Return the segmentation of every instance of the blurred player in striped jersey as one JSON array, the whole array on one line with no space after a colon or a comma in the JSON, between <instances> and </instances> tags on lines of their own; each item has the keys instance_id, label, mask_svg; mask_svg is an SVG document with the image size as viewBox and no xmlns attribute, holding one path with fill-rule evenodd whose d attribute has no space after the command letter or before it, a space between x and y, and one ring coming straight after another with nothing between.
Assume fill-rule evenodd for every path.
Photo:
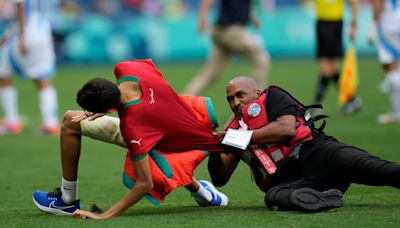
<instances>
[{"instance_id":1,"label":"blurred player in striped jersey","mask_svg":"<svg viewBox=\"0 0 400 228\"><path fill-rule=\"evenodd\" d=\"M18 109L18 95L16 90L12 84L12 75L15 73L22 77L25 77L33 79L38 90L40 108L42 119L41 131L48 134L57 135L59 131L57 108L57 94L55 88L51 85L50 78L55 74L55 56L49 19L49 15L52 5L57 1L35 0L3 0L12 2L16 8L16 14L14 20L4 34L2 38L0 57L0 98L2 107L4 111L4 118L1 122L0 129L0 133L5 134L19 134L22 130L22 125L20 115Z\"/></svg>"},{"instance_id":2,"label":"blurred player in striped jersey","mask_svg":"<svg viewBox=\"0 0 400 228\"><path fill-rule=\"evenodd\" d=\"M392 109L390 112L378 115L378 123L385 124L396 122L400 122L400 69L398 63L400 59L400 0L374 0L373 6L374 10L374 20L377 27L377 46L379 58L385 72L385 81L388 85L389 92Z\"/></svg>"}]
</instances>

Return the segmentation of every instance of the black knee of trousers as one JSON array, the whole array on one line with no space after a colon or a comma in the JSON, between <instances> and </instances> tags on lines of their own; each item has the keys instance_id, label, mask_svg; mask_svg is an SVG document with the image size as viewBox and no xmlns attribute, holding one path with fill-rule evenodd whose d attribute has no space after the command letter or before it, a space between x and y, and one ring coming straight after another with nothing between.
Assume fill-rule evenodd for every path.
<instances>
[{"instance_id":1,"label":"black knee of trousers","mask_svg":"<svg viewBox=\"0 0 400 228\"><path fill-rule=\"evenodd\" d=\"M290 188L286 186L278 186L280 185L273 187L267 191L264 200L266 207L270 209L271 210L294 210L295 208L290 202L290 196L294 189Z\"/></svg>"}]
</instances>

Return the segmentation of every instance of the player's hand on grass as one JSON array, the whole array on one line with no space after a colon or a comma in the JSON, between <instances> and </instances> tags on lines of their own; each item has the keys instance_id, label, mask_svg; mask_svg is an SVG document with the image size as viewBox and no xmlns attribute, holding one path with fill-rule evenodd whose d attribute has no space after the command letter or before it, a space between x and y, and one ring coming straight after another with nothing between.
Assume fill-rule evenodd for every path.
<instances>
[{"instance_id":1,"label":"player's hand on grass","mask_svg":"<svg viewBox=\"0 0 400 228\"><path fill-rule=\"evenodd\" d=\"M96 219L107 219L107 217L103 214L97 214L89 211L79 210L80 209L76 210L73 214L73 217L76 218L80 218L85 219L89 218Z\"/></svg>"}]
</instances>

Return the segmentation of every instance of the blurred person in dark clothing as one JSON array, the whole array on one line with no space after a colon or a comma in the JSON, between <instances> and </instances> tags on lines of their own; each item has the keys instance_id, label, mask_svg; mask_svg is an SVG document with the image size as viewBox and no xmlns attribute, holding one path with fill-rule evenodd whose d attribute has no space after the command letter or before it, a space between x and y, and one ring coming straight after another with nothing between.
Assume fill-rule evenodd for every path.
<instances>
[{"instance_id":1,"label":"blurred person in dark clothing","mask_svg":"<svg viewBox=\"0 0 400 228\"><path fill-rule=\"evenodd\" d=\"M338 60L341 60L343 56L343 37L342 39L344 13L346 0L338 0L334 1L328 0L314 0L315 4L317 20L316 23L317 47L317 56L319 63L319 80L314 101L316 103L321 104L327 92L327 88L331 82L337 87L340 74L340 69L338 65ZM358 4L357 0L350 0L351 6L351 12L352 16L350 26L349 35L352 42L356 37L357 18ZM361 108L361 102L359 98L354 97L345 104L343 108L344 113L349 114L356 112Z\"/></svg>"}]
</instances>

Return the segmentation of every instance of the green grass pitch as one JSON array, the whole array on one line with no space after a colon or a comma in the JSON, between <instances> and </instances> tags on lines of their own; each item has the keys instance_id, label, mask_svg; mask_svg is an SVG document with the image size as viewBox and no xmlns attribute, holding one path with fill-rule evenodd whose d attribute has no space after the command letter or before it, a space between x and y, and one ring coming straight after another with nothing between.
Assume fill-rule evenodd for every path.
<instances>
[{"instance_id":1,"label":"green grass pitch","mask_svg":"<svg viewBox=\"0 0 400 228\"><path fill-rule=\"evenodd\" d=\"M345 207L320 213L276 212L266 210L263 200L264 196L251 180L249 168L243 164L239 165L229 184L219 189L229 196L229 206L224 208L200 208L184 188L174 190L159 207L153 206L147 200L143 200L119 217L104 221L74 219L67 216L55 216L40 212L34 205L31 198L34 190L50 190L60 185L61 175L59 152L59 138L40 135L35 132L40 122L36 91L31 81L16 80L20 99L20 110L24 117L25 131L19 136L0 136L0 227L197 227L398 227L400 223L400 191L394 188L353 185L345 195ZM363 107L360 113L350 116L343 115L336 102L337 90L332 86L324 103L324 113L332 117L327 120L326 132L347 143L356 145L382 158L400 162L400 124L382 126L375 123L376 115L389 109L388 95L378 93L377 86L384 77L376 58L359 58L360 92L363 101ZM82 208L87 210L93 202L105 210L128 192L121 180L125 151L121 148L84 138L79 173L79 193ZM317 79L318 66L313 59L292 59L290 60L273 60L269 76L269 84L277 84L288 90L306 104L312 101ZM61 121L63 112L69 109L79 109L75 102L75 93L85 81L95 76L103 76L113 80L113 65L87 65L59 66L58 75L54 81L59 93L59 112ZM234 76L247 74L249 69L247 64L233 61L228 66L222 78L215 83L203 94L212 97L220 124L231 114L225 99L225 84ZM179 93L193 76L200 70L202 64L190 63L158 64L165 77ZM196 171L196 177L200 179L209 179L205 161Z\"/></svg>"}]
</instances>

